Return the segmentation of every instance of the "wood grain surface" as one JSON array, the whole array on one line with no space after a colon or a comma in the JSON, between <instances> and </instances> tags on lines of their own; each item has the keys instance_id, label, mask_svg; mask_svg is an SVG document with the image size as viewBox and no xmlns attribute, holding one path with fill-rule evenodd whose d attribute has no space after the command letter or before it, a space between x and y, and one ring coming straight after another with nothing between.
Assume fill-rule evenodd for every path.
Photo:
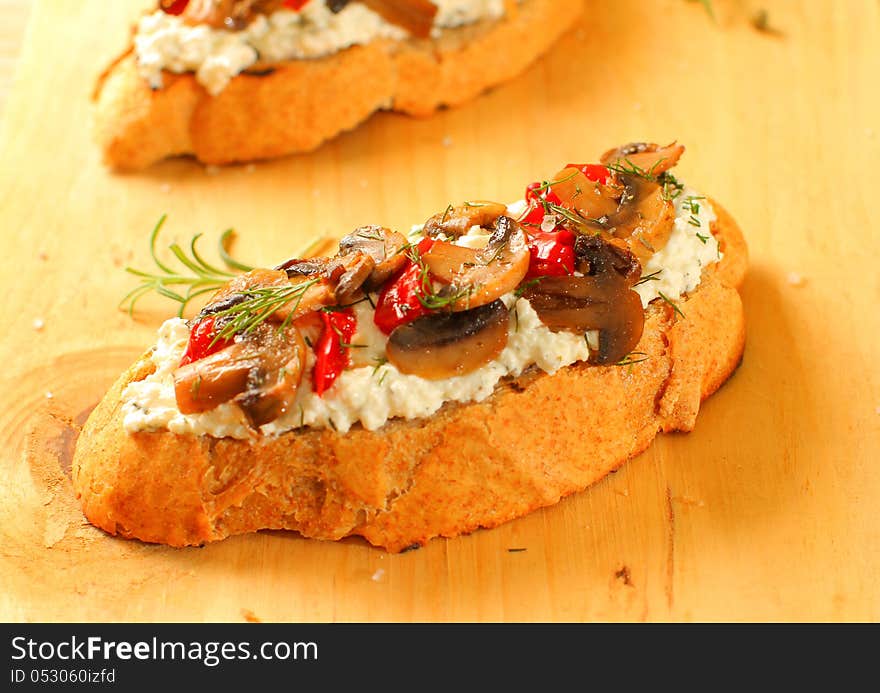
<instances>
[{"instance_id":1,"label":"wood grain surface","mask_svg":"<svg viewBox=\"0 0 880 693\"><path fill-rule=\"evenodd\" d=\"M116 176L103 169L89 136L89 95L96 75L125 43L130 20L146 2L81 3L75 0L35 0L0 133L3 286L0 403L0 619L17 621L880 621L880 371L877 364L880 234L876 232L877 162L880 157L880 5L872 0L715 0L716 23L695 3L678 0L589 1L581 24L520 78L469 104L421 121L384 113L312 154L259 165L207 170L187 160L168 162L139 175ZM611 145L636 139L679 140L689 147L678 173L729 208L747 234L753 264L743 290L749 333L744 363L731 381L706 403L693 434L661 436L648 451L587 492L501 527L392 556L356 540L329 544L275 531L231 539L202 549L175 550L107 537L82 520L67 475L77 427L120 371L147 345L173 305L151 298L131 318L116 305L134 284L124 265L147 266L147 236L161 213L169 213L165 241L237 228L236 252L245 262L269 264L292 255L316 234L338 236L366 222L405 228L456 201L476 197L514 200L528 181L552 174L566 161L593 159ZM759 9L767 12L763 32L752 22Z\"/></svg>"}]
</instances>

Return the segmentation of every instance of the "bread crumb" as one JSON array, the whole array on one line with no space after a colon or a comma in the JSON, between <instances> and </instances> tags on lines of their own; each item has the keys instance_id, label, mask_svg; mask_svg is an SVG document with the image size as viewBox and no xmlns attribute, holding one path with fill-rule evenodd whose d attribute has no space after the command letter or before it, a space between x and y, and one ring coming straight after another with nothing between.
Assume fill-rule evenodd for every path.
<instances>
[{"instance_id":1,"label":"bread crumb","mask_svg":"<svg viewBox=\"0 0 880 693\"><path fill-rule=\"evenodd\" d=\"M38 259L42 261L47 261L49 258L48 254L44 251L42 251L38 253Z\"/></svg>"},{"instance_id":2,"label":"bread crumb","mask_svg":"<svg viewBox=\"0 0 880 693\"><path fill-rule=\"evenodd\" d=\"M787 276L787 280L788 284L795 287L799 287L804 285L806 280L802 275L796 272L789 272Z\"/></svg>"},{"instance_id":3,"label":"bread crumb","mask_svg":"<svg viewBox=\"0 0 880 693\"><path fill-rule=\"evenodd\" d=\"M52 399L54 396L52 392L51 391L47 391L45 394L46 399Z\"/></svg>"},{"instance_id":4,"label":"bread crumb","mask_svg":"<svg viewBox=\"0 0 880 693\"><path fill-rule=\"evenodd\" d=\"M260 623L261 619L255 615L253 611L247 609L241 608L241 615L244 619L246 621L250 623Z\"/></svg>"},{"instance_id":5,"label":"bread crumb","mask_svg":"<svg viewBox=\"0 0 880 693\"><path fill-rule=\"evenodd\" d=\"M375 582L377 582L381 581L385 573L385 569L380 568L376 570L376 572L372 575L371 579Z\"/></svg>"},{"instance_id":6,"label":"bread crumb","mask_svg":"<svg viewBox=\"0 0 880 693\"><path fill-rule=\"evenodd\" d=\"M44 328L45 324L44 320L41 318L35 318L32 324L34 331L40 331Z\"/></svg>"},{"instance_id":7,"label":"bread crumb","mask_svg":"<svg viewBox=\"0 0 880 693\"><path fill-rule=\"evenodd\" d=\"M204 168L207 175L215 176L220 173L220 167L215 165L209 165Z\"/></svg>"},{"instance_id":8,"label":"bread crumb","mask_svg":"<svg viewBox=\"0 0 880 693\"><path fill-rule=\"evenodd\" d=\"M63 539L69 526L69 522L62 518L50 516L47 520L44 528L43 541L45 548L52 548Z\"/></svg>"}]
</instances>

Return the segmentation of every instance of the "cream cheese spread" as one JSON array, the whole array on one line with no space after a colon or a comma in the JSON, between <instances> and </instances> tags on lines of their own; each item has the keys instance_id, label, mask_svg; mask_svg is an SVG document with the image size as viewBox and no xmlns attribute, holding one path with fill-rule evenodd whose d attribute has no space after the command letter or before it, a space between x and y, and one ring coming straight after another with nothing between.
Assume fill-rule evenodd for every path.
<instances>
[{"instance_id":1,"label":"cream cheese spread","mask_svg":"<svg viewBox=\"0 0 880 693\"><path fill-rule=\"evenodd\" d=\"M490 396L501 378L518 375L533 365L551 375L563 367L589 359L590 351L597 348L598 333L551 332L541 321L527 300L511 293L502 297L510 312L510 331L507 345L495 360L470 373L441 380L430 380L402 373L384 359L386 336L373 324L373 310L366 301L355 305L358 329L352 340L352 364L321 397L313 392L310 373L314 364L313 350L308 350L306 369L293 406L282 417L260 428L263 435L276 435L300 427L330 427L343 433L358 423L368 430L376 430L393 418L415 419L432 415L446 402L479 402ZM178 434L206 435L244 439L253 436L237 406L228 402L201 414L182 415L176 404L173 376L190 338L186 321L177 318L166 321L159 330L157 343L150 356L156 371L141 381L130 383L123 393L124 426L128 432L165 429ZM709 229L716 216L709 202L687 186L675 200L676 220L667 246L652 257L643 270L643 281L635 287L644 305L661 296L673 302L699 285L702 268L720 259L719 245ZM478 227L459 240L462 245L481 248L485 235ZM507 208L514 215L522 211L524 204L520 201Z\"/></svg>"},{"instance_id":2,"label":"cream cheese spread","mask_svg":"<svg viewBox=\"0 0 880 693\"><path fill-rule=\"evenodd\" d=\"M250 25L241 31L214 29L205 25L190 25L180 18L158 10L141 18L134 37L134 50L141 76L155 89L162 88L162 70L176 73L193 72L197 80L214 96L222 92L232 78L255 64L324 57L354 45L361 45L380 39L402 40L409 36L405 30L384 20L381 16L360 3L352 2L336 14L331 11L324 0L311 0L299 11L283 9L268 15L258 15ZM438 9L434 19L433 34L486 19L498 19L505 14L504 0L432 0Z\"/></svg>"}]
</instances>

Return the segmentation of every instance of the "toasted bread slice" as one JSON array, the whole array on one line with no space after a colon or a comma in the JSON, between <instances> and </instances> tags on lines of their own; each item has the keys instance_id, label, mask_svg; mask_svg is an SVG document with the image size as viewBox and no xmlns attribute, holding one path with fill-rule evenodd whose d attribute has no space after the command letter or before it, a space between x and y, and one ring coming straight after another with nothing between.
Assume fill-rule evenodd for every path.
<instances>
[{"instance_id":1,"label":"toasted bread slice","mask_svg":"<svg viewBox=\"0 0 880 693\"><path fill-rule=\"evenodd\" d=\"M150 374L153 363L145 356L124 373L89 417L78 441L73 466L73 483L89 521L112 534L178 546L196 545L266 528L295 530L307 537L333 540L357 534L393 553L441 535L448 537L498 525L583 490L646 448L660 431L691 431L701 403L734 372L743 354L746 330L738 288L744 277L748 261L745 241L733 218L714 202L717 219L713 228L723 254L722 260L705 268L699 288L677 302L684 318L660 299L647 306L644 332L637 350L648 357L627 367L575 364L550 375L533 369L514 380L502 381L490 398L480 403L446 404L435 416L416 420L392 420L375 432L356 427L344 435L328 429L305 429L251 441L157 432L126 433L122 420L122 393L127 384Z\"/></svg>"},{"instance_id":2,"label":"toasted bread slice","mask_svg":"<svg viewBox=\"0 0 880 693\"><path fill-rule=\"evenodd\" d=\"M440 107L460 105L489 88L515 77L557 41L580 16L582 0L525 0L521 3L508 3L508 13L504 18L444 31L438 39L383 40L352 47L325 58L287 61L255 74L240 73L219 95L212 98L191 74L164 73L164 88L154 91L139 74L132 49L108 67L98 81L94 95L95 136L107 165L120 170L137 170L174 155L192 155L204 163L216 165L271 158L314 149L337 134L353 128L381 108L418 116L428 116Z\"/></svg>"}]
</instances>

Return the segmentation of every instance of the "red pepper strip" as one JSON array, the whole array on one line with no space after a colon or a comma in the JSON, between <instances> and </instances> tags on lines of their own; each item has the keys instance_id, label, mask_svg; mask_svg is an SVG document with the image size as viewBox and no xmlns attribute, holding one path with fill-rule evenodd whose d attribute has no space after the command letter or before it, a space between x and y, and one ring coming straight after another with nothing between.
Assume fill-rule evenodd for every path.
<instances>
[{"instance_id":1,"label":"red pepper strip","mask_svg":"<svg viewBox=\"0 0 880 693\"><path fill-rule=\"evenodd\" d=\"M161 10L166 13L172 15L179 15L183 13L189 2L189 0L161 0L160 5Z\"/></svg>"},{"instance_id":2,"label":"red pepper strip","mask_svg":"<svg viewBox=\"0 0 880 693\"><path fill-rule=\"evenodd\" d=\"M341 373L349 364L349 345L357 328L357 319L352 309L349 308L334 312L324 311L320 313L323 324L322 332L315 346L316 361L313 372L313 385L315 393L320 396L329 388Z\"/></svg>"},{"instance_id":3,"label":"red pepper strip","mask_svg":"<svg viewBox=\"0 0 880 693\"><path fill-rule=\"evenodd\" d=\"M301 8L307 4L309 0L284 0L283 5L286 8L291 9L298 12Z\"/></svg>"},{"instance_id":4,"label":"red pepper strip","mask_svg":"<svg viewBox=\"0 0 880 693\"><path fill-rule=\"evenodd\" d=\"M603 184L607 184L610 174L609 169L600 164L567 164L566 168L575 168L582 172L588 179L594 182L599 182Z\"/></svg>"},{"instance_id":5,"label":"red pepper strip","mask_svg":"<svg viewBox=\"0 0 880 693\"><path fill-rule=\"evenodd\" d=\"M525 278L527 280L545 276L561 276L573 274L575 265L575 255L574 250L575 234L568 230L563 229L558 231L546 233L542 232L531 235L529 239L530 259L530 266Z\"/></svg>"},{"instance_id":6,"label":"red pepper strip","mask_svg":"<svg viewBox=\"0 0 880 693\"><path fill-rule=\"evenodd\" d=\"M546 214L546 211L541 203L533 202L520 217L517 221L522 225L536 227L540 227Z\"/></svg>"},{"instance_id":7,"label":"red pepper strip","mask_svg":"<svg viewBox=\"0 0 880 693\"><path fill-rule=\"evenodd\" d=\"M191 330L187 348L180 362L180 366L199 360L232 344L232 339L215 339L216 334L215 327L215 316L208 316L196 323Z\"/></svg>"},{"instance_id":8,"label":"red pepper strip","mask_svg":"<svg viewBox=\"0 0 880 693\"><path fill-rule=\"evenodd\" d=\"M546 183L532 182L526 188L525 195L525 199L530 205L518 220L520 224L528 226L540 227L547 212L545 205L547 203L558 205L562 205L562 201L552 188L552 185Z\"/></svg>"},{"instance_id":9,"label":"red pepper strip","mask_svg":"<svg viewBox=\"0 0 880 693\"><path fill-rule=\"evenodd\" d=\"M543 200L553 204L561 204L563 200L552 190L552 182L546 183L533 182L526 187L525 198L527 202Z\"/></svg>"},{"instance_id":10,"label":"red pepper strip","mask_svg":"<svg viewBox=\"0 0 880 693\"><path fill-rule=\"evenodd\" d=\"M374 316L374 323L386 336L396 328L430 312L418 298L424 293L423 280L423 268L410 258L401 271L392 279L387 282L379 295ZM417 245L417 253L424 254L434 245L434 239L426 238Z\"/></svg>"}]
</instances>

